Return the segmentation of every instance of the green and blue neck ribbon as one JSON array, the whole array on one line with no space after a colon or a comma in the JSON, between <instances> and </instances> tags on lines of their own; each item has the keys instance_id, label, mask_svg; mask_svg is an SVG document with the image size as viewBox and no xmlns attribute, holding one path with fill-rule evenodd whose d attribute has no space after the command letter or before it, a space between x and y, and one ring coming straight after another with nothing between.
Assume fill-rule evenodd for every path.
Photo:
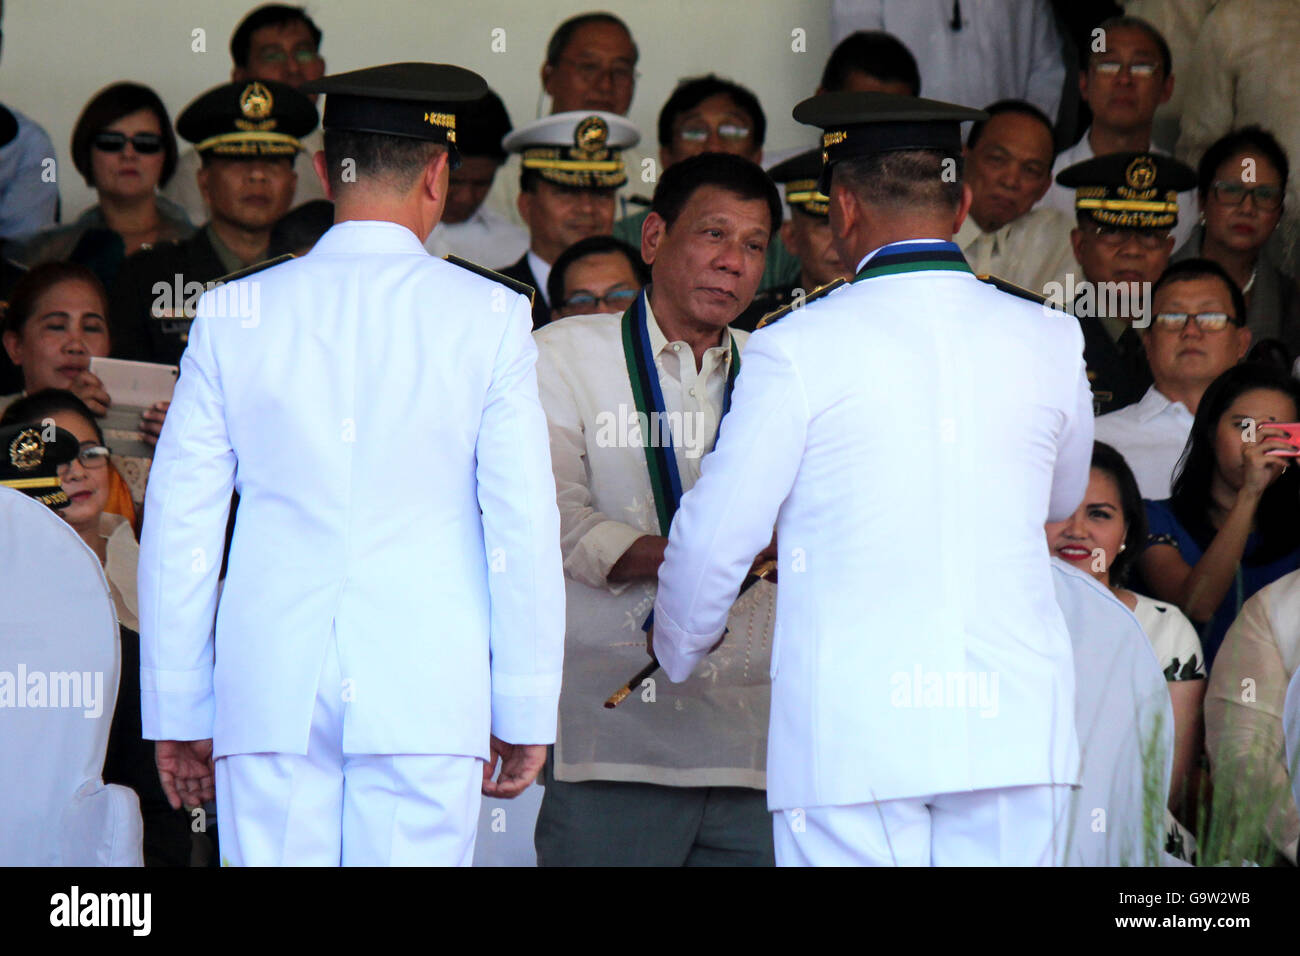
<instances>
[{"instance_id":1,"label":"green and blue neck ribbon","mask_svg":"<svg viewBox=\"0 0 1300 956\"><path fill-rule=\"evenodd\" d=\"M641 437L661 535L666 537L683 495L681 478L674 450L675 440L672 435L649 335L647 306L649 290L647 285L622 316L622 338L628 375L639 420L646 424ZM740 367L740 351L734 335L727 331L731 346L731 361L723 393L722 418L729 412L733 389ZM648 631L653 624L653 609L642 629Z\"/></svg>"},{"instance_id":2,"label":"green and blue neck ribbon","mask_svg":"<svg viewBox=\"0 0 1300 956\"><path fill-rule=\"evenodd\" d=\"M880 248L865 264L852 281L857 282L873 278L924 271L947 271L973 273L959 247L954 242L914 241L903 241L889 244Z\"/></svg>"},{"instance_id":3,"label":"green and blue neck ribbon","mask_svg":"<svg viewBox=\"0 0 1300 956\"><path fill-rule=\"evenodd\" d=\"M674 450L675 442L669 425L657 367L651 350L647 312L648 286L622 316L622 336L626 365L639 420L645 422L647 432L641 436L661 534L666 537L683 494L681 479ZM740 350L734 336L728 331L732 352L723 398L722 417L729 411L734 384L740 368Z\"/></svg>"}]
</instances>

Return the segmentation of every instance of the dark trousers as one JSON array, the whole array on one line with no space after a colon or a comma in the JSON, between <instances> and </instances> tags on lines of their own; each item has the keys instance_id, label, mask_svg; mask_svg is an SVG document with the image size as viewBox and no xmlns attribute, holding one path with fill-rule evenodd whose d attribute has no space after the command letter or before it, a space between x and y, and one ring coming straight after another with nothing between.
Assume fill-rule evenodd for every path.
<instances>
[{"instance_id":1,"label":"dark trousers","mask_svg":"<svg viewBox=\"0 0 1300 956\"><path fill-rule=\"evenodd\" d=\"M594 781L572 783L554 780L552 759L548 759L544 777L545 789L535 831L538 866L774 866L773 826L764 791L738 787L675 787L641 783Z\"/></svg>"}]
</instances>

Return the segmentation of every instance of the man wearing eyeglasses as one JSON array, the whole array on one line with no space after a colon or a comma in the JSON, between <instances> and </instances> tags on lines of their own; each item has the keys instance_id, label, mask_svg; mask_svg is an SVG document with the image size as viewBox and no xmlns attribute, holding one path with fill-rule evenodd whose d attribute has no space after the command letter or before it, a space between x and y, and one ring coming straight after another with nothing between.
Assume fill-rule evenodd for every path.
<instances>
[{"instance_id":1,"label":"man wearing eyeglasses","mask_svg":"<svg viewBox=\"0 0 1300 956\"><path fill-rule=\"evenodd\" d=\"M1245 357L1253 336L1246 326L1244 298L1240 289L1221 266L1212 260L1195 258L1174 263L1160 276L1153 293L1153 322L1141 335L1154 381L1139 402L1097 418L1094 436L1119 450L1133 470L1143 498L1161 500L1170 497L1173 471L1185 447L1201 397L1214 380Z\"/></svg>"},{"instance_id":2,"label":"man wearing eyeglasses","mask_svg":"<svg viewBox=\"0 0 1300 956\"><path fill-rule=\"evenodd\" d=\"M1169 44L1154 26L1139 17L1121 16L1108 19L1099 24L1098 44L1105 47L1090 54L1086 70L1079 72L1080 96L1093 112L1093 122L1078 143L1058 155L1052 169L1053 179L1063 170L1092 158L1118 152L1155 151L1151 138L1156 109L1172 97L1175 79ZM1182 214L1173 232L1174 248L1181 246L1192 232L1198 214L1195 190L1190 188L1177 197ZM1055 208L1067 213L1074 211L1074 192L1057 181L1037 205Z\"/></svg>"},{"instance_id":3,"label":"man wearing eyeglasses","mask_svg":"<svg viewBox=\"0 0 1300 956\"><path fill-rule=\"evenodd\" d=\"M551 115L577 111L599 111L626 117L635 92L639 51L626 24L618 17L606 12L587 12L568 18L555 29L547 44L545 58L540 70L541 88L537 110ZM517 224L524 224L518 210L519 171L513 156L496 180L486 201L490 208ZM630 186L624 186L617 193L618 215L624 215ZM643 157L630 153L625 157L634 173L641 169Z\"/></svg>"},{"instance_id":4,"label":"man wearing eyeglasses","mask_svg":"<svg viewBox=\"0 0 1300 956\"><path fill-rule=\"evenodd\" d=\"M1138 401L1152 381L1139 332L1150 323L1151 288L1168 264L1175 243L1171 233L1180 217L1179 194L1195 185L1196 172L1171 157L1148 152L1112 153L1068 167L1055 178L1057 183L1073 191L1077 226L1071 233L1071 242L1083 279L1069 273L1062 288L1048 295L1076 315L1084 334L1084 356L1093 393L1095 414L1104 414Z\"/></svg>"},{"instance_id":5,"label":"man wearing eyeglasses","mask_svg":"<svg viewBox=\"0 0 1300 956\"><path fill-rule=\"evenodd\" d=\"M642 261L638 250L608 235L586 237L569 247L556 259L548 278L548 298L554 305L553 318L610 313L622 314L634 301L642 287L650 281L650 270Z\"/></svg>"},{"instance_id":6,"label":"man wearing eyeglasses","mask_svg":"<svg viewBox=\"0 0 1300 956\"><path fill-rule=\"evenodd\" d=\"M325 62L318 53L323 33L302 7L279 4L265 4L248 13L232 33L230 48L232 60L231 81L237 83L269 79L295 88L324 76ZM175 173L161 193L184 208L193 223L200 223L209 219L209 211L196 180L201 161L196 150L188 150L180 155ZM297 175L297 186L291 202L291 208L312 200L327 198L312 168L312 156L324 147L321 131L315 130L303 140L303 151L295 159L294 170ZM317 96L309 98L315 104Z\"/></svg>"},{"instance_id":7,"label":"man wearing eyeglasses","mask_svg":"<svg viewBox=\"0 0 1300 956\"><path fill-rule=\"evenodd\" d=\"M706 152L730 153L761 164L766 131L766 118L758 98L745 87L712 74L682 79L659 112L658 123L661 174L684 159ZM777 235L769 245L764 271L759 284L759 291L787 289L798 282L800 263ZM616 221L613 235L634 246L639 245L648 210L643 210Z\"/></svg>"}]
</instances>

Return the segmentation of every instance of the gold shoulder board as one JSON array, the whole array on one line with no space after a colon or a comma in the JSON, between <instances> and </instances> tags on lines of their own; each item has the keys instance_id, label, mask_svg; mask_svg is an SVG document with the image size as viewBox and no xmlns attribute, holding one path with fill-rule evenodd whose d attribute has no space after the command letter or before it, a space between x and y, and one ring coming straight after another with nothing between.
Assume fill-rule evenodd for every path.
<instances>
[{"instance_id":1,"label":"gold shoulder board","mask_svg":"<svg viewBox=\"0 0 1300 956\"><path fill-rule=\"evenodd\" d=\"M453 254L449 254L444 257L445 261L488 279L495 281L528 298L531 308L534 304L536 290L528 284Z\"/></svg>"},{"instance_id":2,"label":"gold shoulder board","mask_svg":"<svg viewBox=\"0 0 1300 956\"><path fill-rule=\"evenodd\" d=\"M256 263L213 280L217 284L223 284L241 279L295 258L290 252L282 255Z\"/></svg>"},{"instance_id":3,"label":"gold shoulder board","mask_svg":"<svg viewBox=\"0 0 1300 956\"><path fill-rule=\"evenodd\" d=\"M826 295L847 283L846 279L839 277L832 281L818 287L801 297L795 299L786 305L763 316L756 325L756 330L775 323L792 312Z\"/></svg>"}]
</instances>

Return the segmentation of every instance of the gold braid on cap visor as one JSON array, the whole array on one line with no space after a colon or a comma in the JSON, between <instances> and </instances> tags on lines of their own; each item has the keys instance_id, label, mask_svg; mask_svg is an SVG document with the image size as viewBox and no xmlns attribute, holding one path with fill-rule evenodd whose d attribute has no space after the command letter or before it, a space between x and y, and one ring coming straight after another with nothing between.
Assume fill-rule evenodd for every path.
<instances>
[{"instance_id":1,"label":"gold braid on cap visor","mask_svg":"<svg viewBox=\"0 0 1300 956\"><path fill-rule=\"evenodd\" d=\"M556 150L540 150L522 153L520 161L523 168L537 170L544 179L562 185L592 188L613 188L621 186L628 181L622 157L601 160L593 159L568 159L559 157Z\"/></svg>"},{"instance_id":2,"label":"gold braid on cap visor","mask_svg":"<svg viewBox=\"0 0 1300 956\"><path fill-rule=\"evenodd\" d=\"M294 155L302 149L300 142L294 137L284 133L249 131L222 133L201 141L194 146L197 152L212 151L222 155L228 154L245 155Z\"/></svg>"},{"instance_id":3,"label":"gold braid on cap visor","mask_svg":"<svg viewBox=\"0 0 1300 956\"><path fill-rule=\"evenodd\" d=\"M1177 221L1178 205L1176 200L1168 201L1152 201L1096 198L1077 198L1076 209L1087 213L1098 223L1119 227L1156 228L1171 228Z\"/></svg>"},{"instance_id":4,"label":"gold braid on cap visor","mask_svg":"<svg viewBox=\"0 0 1300 956\"><path fill-rule=\"evenodd\" d=\"M817 180L798 180L787 183L785 197L788 204L802 207L805 211L818 215L828 215L829 197L816 189Z\"/></svg>"}]
</instances>

